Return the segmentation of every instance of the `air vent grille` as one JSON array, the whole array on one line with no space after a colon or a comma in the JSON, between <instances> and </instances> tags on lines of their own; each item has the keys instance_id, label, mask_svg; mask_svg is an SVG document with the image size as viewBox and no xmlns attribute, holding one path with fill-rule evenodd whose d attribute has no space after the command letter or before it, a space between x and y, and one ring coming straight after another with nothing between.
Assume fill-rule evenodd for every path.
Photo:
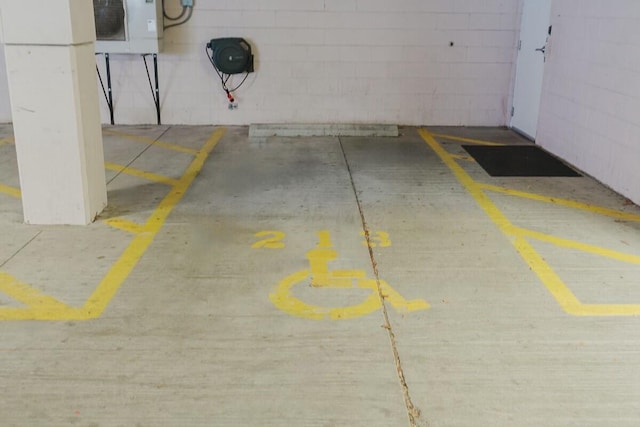
<instances>
[{"instance_id":1,"label":"air vent grille","mask_svg":"<svg viewBox=\"0 0 640 427\"><path fill-rule=\"evenodd\" d=\"M124 0L93 0L97 40L108 41L126 41L125 9Z\"/></svg>"}]
</instances>

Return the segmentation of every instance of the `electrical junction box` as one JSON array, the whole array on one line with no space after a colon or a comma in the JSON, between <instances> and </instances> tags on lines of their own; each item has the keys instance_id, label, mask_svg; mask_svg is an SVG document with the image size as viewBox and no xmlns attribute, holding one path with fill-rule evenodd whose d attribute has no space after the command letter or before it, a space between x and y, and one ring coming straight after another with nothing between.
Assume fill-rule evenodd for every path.
<instances>
[{"instance_id":1,"label":"electrical junction box","mask_svg":"<svg viewBox=\"0 0 640 427\"><path fill-rule=\"evenodd\" d=\"M97 39L95 49L97 53L129 53L133 54L158 53L162 51L163 43L163 28L164 22L163 17L162 0L93 0L96 32Z\"/></svg>"},{"instance_id":2,"label":"electrical junction box","mask_svg":"<svg viewBox=\"0 0 640 427\"><path fill-rule=\"evenodd\" d=\"M254 71L254 58L252 52L251 46L244 38L219 38L210 40L207 46L211 51L211 59L218 71L224 74L230 74L249 73Z\"/></svg>"}]
</instances>

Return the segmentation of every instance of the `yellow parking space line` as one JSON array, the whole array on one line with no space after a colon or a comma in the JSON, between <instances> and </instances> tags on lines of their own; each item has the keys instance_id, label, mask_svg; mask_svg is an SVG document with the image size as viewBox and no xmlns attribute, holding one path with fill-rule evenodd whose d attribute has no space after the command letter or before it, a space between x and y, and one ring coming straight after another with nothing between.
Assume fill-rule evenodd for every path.
<instances>
[{"instance_id":1,"label":"yellow parking space line","mask_svg":"<svg viewBox=\"0 0 640 427\"><path fill-rule=\"evenodd\" d=\"M577 202L570 200L546 196L538 194L520 191L512 189L481 183L476 184L484 190L537 201L559 205L567 207L586 211L605 216L613 217L617 219L640 222L640 215L637 214L627 213L599 206Z\"/></svg>"},{"instance_id":2,"label":"yellow parking space line","mask_svg":"<svg viewBox=\"0 0 640 427\"><path fill-rule=\"evenodd\" d=\"M447 151L440 145L428 131L420 128L419 132L421 136L430 147L451 170L459 181L495 223L503 230L511 230L513 226L507 218L490 199L475 182Z\"/></svg>"},{"instance_id":3,"label":"yellow parking space line","mask_svg":"<svg viewBox=\"0 0 640 427\"><path fill-rule=\"evenodd\" d=\"M64 306L57 308L52 306L44 307L16 308L0 308L0 321L31 320L47 321L54 320L86 320L87 316L82 310L64 305Z\"/></svg>"},{"instance_id":4,"label":"yellow parking space line","mask_svg":"<svg viewBox=\"0 0 640 427\"><path fill-rule=\"evenodd\" d=\"M602 247L588 244L568 239L561 238L556 236L518 227L515 227L511 230L513 235L521 237L529 238L549 243L557 246L580 251L620 261L627 263L640 265L640 256L632 254L612 250Z\"/></svg>"},{"instance_id":5,"label":"yellow parking space line","mask_svg":"<svg viewBox=\"0 0 640 427\"><path fill-rule=\"evenodd\" d=\"M181 146L176 144L169 143L161 141L157 141L152 145L156 146L174 151L194 155L198 154L198 150L186 147Z\"/></svg>"},{"instance_id":6,"label":"yellow parking space line","mask_svg":"<svg viewBox=\"0 0 640 427\"><path fill-rule=\"evenodd\" d=\"M471 144L491 146L502 146L508 144L494 142L475 139L461 137L452 135L440 134L429 134L434 138L438 138L445 139L458 142L462 142Z\"/></svg>"},{"instance_id":7,"label":"yellow parking space line","mask_svg":"<svg viewBox=\"0 0 640 427\"><path fill-rule=\"evenodd\" d=\"M118 217L104 220L103 222L108 225L114 228L128 232L134 234L138 234L144 231L144 226L141 225L132 221L131 221Z\"/></svg>"},{"instance_id":8,"label":"yellow parking space line","mask_svg":"<svg viewBox=\"0 0 640 427\"><path fill-rule=\"evenodd\" d=\"M153 145L170 150L189 154L194 155L198 154L198 150L185 147L175 144L165 142L145 137L133 135L111 130L107 130L103 130L103 134L107 134L109 135L116 136L133 141L143 143L149 145Z\"/></svg>"},{"instance_id":9,"label":"yellow parking space line","mask_svg":"<svg viewBox=\"0 0 640 427\"><path fill-rule=\"evenodd\" d=\"M582 304L578 299L551 267L523 236L516 233L520 229L514 226L502 212L485 193L480 184L476 182L434 138L427 130L419 129L419 134L427 144L441 159L449 168L458 180L490 218L505 235L512 237L512 244L524 260L559 304L565 312L575 315L604 316L627 315L640 315L640 304Z\"/></svg>"},{"instance_id":10,"label":"yellow parking space line","mask_svg":"<svg viewBox=\"0 0 640 427\"><path fill-rule=\"evenodd\" d=\"M182 198L203 167L205 161L226 132L226 128L219 128L214 132L195 157L180 179L177 180L167 195L157 206L144 225L140 225L121 219L114 218L108 221L136 234L122 254L111 267L82 307L70 307L51 297L42 294L5 273L0 273L0 291L25 304L27 308L0 308L0 320L85 320L99 317L104 311L126 279L149 247L156 235L162 228L166 219Z\"/></svg>"},{"instance_id":11,"label":"yellow parking space line","mask_svg":"<svg viewBox=\"0 0 640 427\"><path fill-rule=\"evenodd\" d=\"M451 157L457 160L461 161L476 162L474 161L476 160L469 156L457 154L451 154Z\"/></svg>"},{"instance_id":12,"label":"yellow parking space line","mask_svg":"<svg viewBox=\"0 0 640 427\"><path fill-rule=\"evenodd\" d=\"M524 260L540 279L547 289L564 310L571 314L575 314L582 304L561 279L543 258L524 237L518 237L514 240L513 245Z\"/></svg>"},{"instance_id":13,"label":"yellow parking space line","mask_svg":"<svg viewBox=\"0 0 640 427\"><path fill-rule=\"evenodd\" d=\"M204 165L205 161L226 132L224 127L216 130L198 153L183 175L176 184L160 203L151 215L144 226L145 232L137 234L118 260L114 264L84 305L82 309L85 313L87 318L95 318L100 316L116 293L150 245L156 235L163 226L165 221L174 208L180 201Z\"/></svg>"},{"instance_id":14,"label":"yellow parking space line","mask_svg":"<svg viewBox=\"0 0 640 427\"><path fill-rule=\"evenodd\" d=\"M20 199L21 197L21 193L20 189L13 187L8 186L0 183L0 193L6 194L13 197Z\"/></svg>"},{"instance_id":15,"label":"yellow parking space line","mask_svg":"<svg viewBox=\"0 0 640 427\"><path fill-rule=\"evenodd\" d=\"M124 173L151 181L173 186L177 184L179 180L151 172L144 171L127 166L114 163L110 162L105 162L105 168L113 171L120 172Z\"/></svg>"},{"instance_id":16,"label":"yellow parking space line","mask_svg":"<svg viewBox=\"0 0 640 427\"><path fill-rule=\"evenodd\" d=\"M579 306L570 308L565 311L577 316L636 316L640 315L640 305L636 304L580 304Z\"/></svg>"},{"instance_id":17,"label":"yellow parking space line","mask_svg":"<svg viewBox=\"0 0 640 427\"><path fill-rule=\"evenodd\" d=\"M0 272L0 291L23 304L27 306L29 312L44 312L48 313L59 312L67 313L72 308L50 296L46 295L35 289L21 282L14 277L4 272ZM6 320L10 314L15 315L14 311L25 311L25 309L0 309L0 320Z\"/></svg>"},{"instance_id":18,"label":"yellow parking space line","mask_svg":"<svg viewBox=\"0 0 640 427\"><path fill-rule=\"evenodd\" d=\"M514 245L523 258L529 266L539 277L547 289L566 312L573 315L580 316L635 316L640 315L640 304L582 304L569 289L562 280L551 268L548 264L523 236L515 239Z\"/></svg>"}]
</instances>

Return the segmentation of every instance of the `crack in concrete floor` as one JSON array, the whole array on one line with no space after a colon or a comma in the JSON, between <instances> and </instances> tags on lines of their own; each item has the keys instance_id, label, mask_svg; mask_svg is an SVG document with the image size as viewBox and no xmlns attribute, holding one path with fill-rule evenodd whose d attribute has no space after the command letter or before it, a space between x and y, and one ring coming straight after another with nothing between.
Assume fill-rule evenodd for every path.
<instances>
[{"instance_id":1,"label":"crack in concrete floor","mask_svg":"<svg viewBox=\"0 0 640 427\"><path fill-rule=\"evenodd\" d=\"M410 391L406 381L398 349L396 343L395 335L389 319L388 311L385 303L386 297L382 291L377 264L373 250L374 245L372 243L364 212L353 177L352 172L341 138L338 139L354 194L360 217L371 262L372 268L376 282L378 295L380 299L384 321L383 328L387 330L394 359L397 375L402 389L403 397L406 406L410 427L418 427L418 421L422 416L421 410L412 402ZM421 420L426 423L426 420Z\"/></svg>"}]
</instances>

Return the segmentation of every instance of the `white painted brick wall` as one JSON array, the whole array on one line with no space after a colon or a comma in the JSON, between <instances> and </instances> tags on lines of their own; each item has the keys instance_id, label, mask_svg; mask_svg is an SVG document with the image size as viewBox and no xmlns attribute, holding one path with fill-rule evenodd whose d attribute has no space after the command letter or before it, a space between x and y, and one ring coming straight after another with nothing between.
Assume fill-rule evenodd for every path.
<instances>
[{"instance_id":1,"label":"white painted brick wall","mask_svg":"<svg viewBox=\"0 0 640 427\"><path fill-rule=\"evenodd\" d=\"M0 44L0 123L5 123L11 121L11 110L9 94L8 89L8 83L6 73L6 69L4 59L4 45Z\"/></svg>"},{"instance_id":2,"label":"white painted brick wall","mask_svg":"<svg viewBox=\"0 0 640 427\"><path fill-rule=\"evenodd\" d=\"M640 0L554 0L552 8L553 34L545 71L545 78L538 131L538 143L634 201L640 204L640 91Z\"/></svg>"},{"instance_id":3,"label":"white painted brick wall","mask_svg":"<svg viewBox=\"0 0 640 427\"><path fill-rule=\"evenodd\" d=\"M166 52L159 57L163 122L193 124L209 123L242 124L265 122L368 122L425 125L505 125L507 118L520 0L197 0L192 20L185 26L169 29L166 34ZM240 109L228 112L226 98L204 53L204 46L210 38L240 36L250 40L256 51L256 71L237 94ZM113 57L112 65L117 123L154 123L154 107L142 60L138 57ZM0 98L0 120L8 122L8 98ZM165 0L173 15L179 0ZM103 121L108 121L106 105L102 102Z\"/></svg>"}]
</instances>

